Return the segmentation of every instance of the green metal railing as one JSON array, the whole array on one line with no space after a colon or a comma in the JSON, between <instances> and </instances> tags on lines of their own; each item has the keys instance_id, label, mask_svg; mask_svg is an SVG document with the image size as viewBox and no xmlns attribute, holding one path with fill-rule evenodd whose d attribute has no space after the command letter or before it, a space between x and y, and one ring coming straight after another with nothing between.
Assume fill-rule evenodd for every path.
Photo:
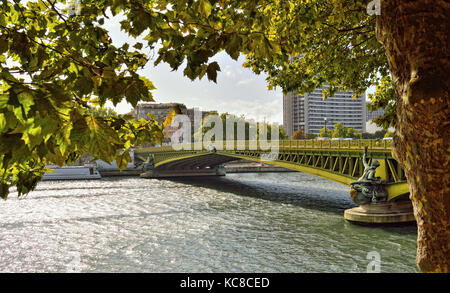
<instances>
[{"instance_id":1,"label":"green metal railing","mask_svg":"<svg viewBox=\"0 0 450 293\"><path fill-rule=\"evenodd\" d=\"M392 150L392 140L286 140L262 142L255 140L252 141L225 141L211 142L217 150L223 151L230 150L249 150L262 151L276 148L281 151L284 150L311 149L363 149L366 147L370 150ZM177 145L137 149L138 152L152 152L150 153L177 151L184 150L195 150L199 151L204 150L209 150L208 146L201 143L190 143Z\"/></svg>"},{"instance_id":2,"label":"green metal railing","mask_svg":"<svg viewBox=\"0 0 450 293\"><path fill-rule=\"evenodd\" d=\"M209 145L195 144L188 144L138 149L135 150L135 158L144 161L148 155L152 154L156 169L162 168L168 170L183 167L193 167L211 166L218 164L226 158L246 159L270 164L323 177L338 182L348 185L359 178L364 172L363 156L364 150L367 146L369 163L376 158L380 164L376 176L388 182L389 196L390 200L409 192L404 171L392 156L392 140L286 140L267 142L256 141L222 141L213 143L215 151ZM271 160L264 159L267 155Z\"/></svg>"}]
</instances>

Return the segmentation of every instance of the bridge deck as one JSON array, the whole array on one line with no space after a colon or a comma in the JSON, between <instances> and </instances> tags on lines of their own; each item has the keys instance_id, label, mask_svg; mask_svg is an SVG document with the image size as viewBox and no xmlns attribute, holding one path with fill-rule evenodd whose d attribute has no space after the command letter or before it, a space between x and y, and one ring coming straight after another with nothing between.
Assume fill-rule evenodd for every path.
<instances>
[{"instance_id":1,"label":"bridge deck","mask_svg":"<svg viewBox=\"0 0 450 293\"><path fill-rule=\"evenodd\" d=\"M135 157L144 161L149 153L153 156L155 170L178 170L211 168L232 160L243 159L261 162L319 176L347 185L357 180L364 173L363 154L367 146L369 163L376 158L380 163L376 175L386 182L390 200L409 193L404 171L391 155L392 142L388 140L330 140L326 141L310 140L284 141L275 141L264 144L254 141L223 141L214 143L215 151L198 144L189 144L139 149L135 150Z\"/></svg>"}]
</instances>

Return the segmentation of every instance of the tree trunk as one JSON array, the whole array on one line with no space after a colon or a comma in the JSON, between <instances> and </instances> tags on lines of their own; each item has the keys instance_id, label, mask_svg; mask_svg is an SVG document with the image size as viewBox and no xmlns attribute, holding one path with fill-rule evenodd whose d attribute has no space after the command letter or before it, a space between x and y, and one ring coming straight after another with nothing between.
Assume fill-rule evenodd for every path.
<instances>
[{"instance_id":1,"label":"tree trunk","mask_svg":"<svg viewBox=\"0 0 450 293\"><path fill-rule=\"evenodd\" d=\"M383 0L381 4L381 14L377 18L377 38L385 47L396 93L398 122L394 139L394 156L404 168L411 192L410 196L418 226L417 263L421 272L450 272L450 178L449 174L450 148L450 101L449 92L450 60L449 31L450 4L448 0Z\"/></svg>"}]
</instances>

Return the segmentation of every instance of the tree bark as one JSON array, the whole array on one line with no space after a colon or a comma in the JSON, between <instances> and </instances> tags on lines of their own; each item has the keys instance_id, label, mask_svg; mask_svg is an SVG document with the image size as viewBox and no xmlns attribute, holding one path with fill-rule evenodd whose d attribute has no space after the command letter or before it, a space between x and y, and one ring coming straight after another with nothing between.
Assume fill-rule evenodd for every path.
<instances>
[{"instance_id":1,"label":"tree bark","mask_svg":"<svg viewBox=\"0 0 450 293\"><path fill-rule=\"evenodd\" d=\"M398 121L394 138L394 156L404 168L411 192L410 196L418 226L417 263L421 272L450 272L450 144L450 99L449 95L450 57L449 37L450 33L449 17L450 13L450 2L446 0L382 0L381 5L381 15L377 16L377 38L385 48L396 93Z\"/></svg>"}]
</instances>

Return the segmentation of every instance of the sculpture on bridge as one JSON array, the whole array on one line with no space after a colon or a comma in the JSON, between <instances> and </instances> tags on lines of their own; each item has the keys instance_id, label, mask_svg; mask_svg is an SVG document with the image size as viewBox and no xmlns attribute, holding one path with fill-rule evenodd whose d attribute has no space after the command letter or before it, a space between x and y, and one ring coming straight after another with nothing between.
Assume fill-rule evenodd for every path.
<instances>
[{"instance_id":1,"label":"sculpture on bridge","mask_svg":"<svg viewBox=\"0 0 450 293\"><path fill-rule=\"evenodd\" d=\"M215 146L210 142L209 141L207 148L207 150L213 153L217 153L215 152L217 151Z\"/></svg>"},{"instance_id":2,"label":"sculpture on bridge","mask_svg":"<svg viewBox=\"0 0 450 293\"><path fill-rule=\"evenodd\" d=\"M146 161L143 163L142 167L143 171L149 171L153 170L154 166L154 160L152 155L150 154L149 154Z\"/></svg>"},{"instance_id":3,"label":"sculpture on bridge","mask_svg":"<svg viewBox=\"0 0 450 293\"><path fill-rule=\"evenodd\" d=\"M369 166L367 159L367 146L364 152L363 159L363 163L365 168L363 174L356 182L352 182L351 185L350 195L353 201L358 204L368 204L373 203L382 202L387 200L388 194L386 189L385 184L381 178L375 176L376 170L380 165L380 164L377 160L373 160Z\"/></svg>"}]
</instances>

